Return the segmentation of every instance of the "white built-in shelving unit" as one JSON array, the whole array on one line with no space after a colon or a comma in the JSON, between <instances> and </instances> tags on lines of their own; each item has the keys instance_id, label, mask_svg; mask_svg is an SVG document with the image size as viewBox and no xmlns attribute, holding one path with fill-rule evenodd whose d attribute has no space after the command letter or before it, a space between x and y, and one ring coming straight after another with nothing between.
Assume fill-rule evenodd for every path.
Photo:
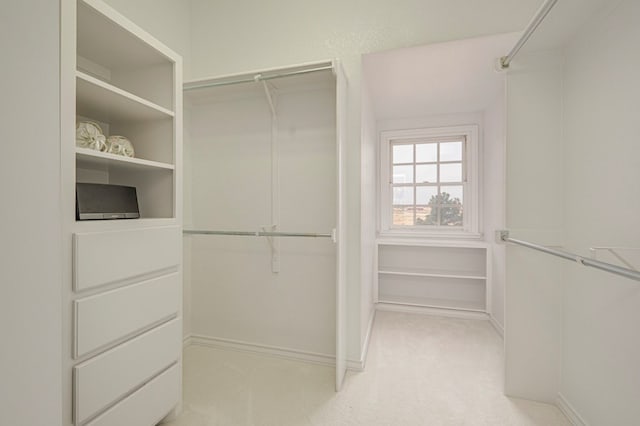
<instances>
[{"instance_id":1,"label":"white built-in shelving unit","mask_svg":"<svg viewBox=\"0 0 640 426\"><path fill-rule=\"evenodd\" d=\"M108 183L132 186L137 188L142 218L175 218L177 207L176 165L178 158L181 99L176 90L176 56L171 51L143 33L132 23L114 12L99 2L86 0L77 2L77 30L75 82L76 104L76 121L90 120L99 124L106 135L123 135L133 143L136 155L133 159L80 148L76 148L76 182Z\"/></svg>"},{"instance_id":2,"label":"white built-in shelving unit","mask_svg":"<svg viewBox=\"0 0 640 426\"><path fill-rule=\"evenodd\" d=\"M178 409L181 391L182 305L182 74L180 57L101 0L70 0L62 2L62 144L64 248L66 260L64 298L65 327L64 344L69 350L64 366L65 387L63 396L65 425L90 425L155 424ZM75 183L95 183L134 186L137 192L141 219L80 221L75 216ZM99 124L105 136L122 135L132 142L136 155L131 158L75 146L75 125L83 120Z\"/></svg>"},{"instance_id":3,"label":"white built-in shelving unit","mask_svg":"<svg viewBox=\"0 0 640 426\"><path fill-rule=\"evenodd\" d=\"M479 312L489 312L491 273L490 246L482 242L398 239L385 238L377 240L376 261L376 280L374 292L376 303Z\"/></svg>"}]
</instances>

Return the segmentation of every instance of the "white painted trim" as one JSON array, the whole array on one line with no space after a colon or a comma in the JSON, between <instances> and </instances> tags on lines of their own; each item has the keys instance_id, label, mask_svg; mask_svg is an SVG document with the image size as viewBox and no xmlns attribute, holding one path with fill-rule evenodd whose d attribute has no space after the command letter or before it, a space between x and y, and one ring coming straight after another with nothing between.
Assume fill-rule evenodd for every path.
<instances>
[{"instance_id":1,"label":"white painted trim","mask_svg":"<svg viewBox=\"0 0 640 426\"><path fill-rule=\"evenodd\" d=\"M406 305L383 303L376 303L376 310L409 313L423 314L430 315L465 319L484 320L488 320L489 318L488 314L481 312L477 312L461 310L442 308L427 307Z\"/></svg>"},{"instance_id":2,"label":"white painted trim","mask_svg":"<svg viewBox=\"0 0 640 426\"><path fill-rule=\"evenodd\" d=\"M192 335L190 334L186 334L188 335L183 336L183 349L193 344L192 339Z\"/></svg>"},{"instance_id":3,"label":"white painted trim","mask_svg":"<svg viewBox=\"0 0 640 426\"><path fill-rule=\"evenodd\" d=\"M480 185L481 176L479 170L480 156L482 141L479 123L466 124L413 129L387 130L380 132L380 137L378 151L379 162L377 171L379 187L378 208L378 227L380 235L389 236L402 236L413 235L430 238L446 238L481 239L481 210L482 189ZM448 229L441 229L435 228L423 229L416 227L393 228L391 221L391 207L390 174L389 165L391 140L398 139L429 138L438 137L461 136L467 137L465 160L464 158L466 178L463 183L465 189L464 198L465 212L470 212L463 217L463 228L454 232Z\"/></svg>"},{"instance_id":4,"label":"white painted trim","mask_svg":"<svg viewBox=\"0 0 640 426\"><path fill-rule=\"evenodd\" d=\"M398 237L381 236L375 240L378 246L383 245L415 246L420 247L438 247L447 248L451 247L456 248L479 248L488 249L492 246L484 241L457 240L441 239L422 237L416 238L414 235L413 238L405 237L404 238Z\"/></svg>"},{"instance_id":5,"label":"white painted trim","mask_svg":"<svg viewBox=\"0 0 640 426\"><path fill-rule=\"evenodd\" d=\"M588 424L578 413L565 397L562 393L558 393L555 402L558 407L562 412L574 426L588 426Z\"/></svg>"},{"instance_id":6,"label":"white painted trim","mask_svg":"<svg viewBox=\"0 0 640 426\"><path fill-rule=\"evenodd\" d=\"M356 372L360 372L364 371L364 365L363 361L353 360L346 359L346 370Z\"/></svg>"},{"instance_id":7,"label":"white painted trim","mask_svg":"<svg viewBox=\"0 0 640 426\"><path fill-rule=\"evenodd\" d=\"M283 359L335 367L335 359L332 355L308 352L285 348L227 339L191 334L183 338L183 348L190 346L199 346L227 350L251 353ZM364 370L364 360L346 360L348 370L359 372Z\"/></svg>"},{"instance_id":8,"label":"white painted trim","mask_svg":"<svg viewBox=\"0 0 640 426\"><path fill-rule=\"evenodd\" d=\"M198 335L191 335L190 340L192 345L202 346L243 352L256 353L273 357L307 362L315 364L335 366L335 355L323 354L298 350L294 349L254 343L229 339Z\"/></svg>"},{"instance_id":9,"label":"white painted trim","mask_svg":"<svg viewBox=\"0 0 640 426\"><path fill-rule=\"evenodd\" d=\"M379 301L379 258L380 244L377 239L375 242L374 252L373 273L373 288L372 294L374 309L375 311L375 306Z\"/></svg>"},{"instance_id":10,"label":"white painted trim","mask_svg":"<svg viewBox=\"0 0 640 426\"><path fill-rule=\"evenodd\" d=\"M492 316L494 315L489 314L489 321L499 335L503 338L504 338L504 329L502 325Z\"/></svg>"},{"instance_id":11,"label":"white painted trim","mask_svg":"<svg viewBox=\"0 0 640 426\"><path fill-rule=\"evenodd\" d=\"M485 255L485 308L490 317L492 317L493 311L493 272L492 268L493 264L493 247L490 246L486 248Z\"/></svg>"},{"instance_id":12,"label":"white painted trim","mask_svg":"<svg viewBox=\"0 0 640 426\"><path fill-rule=\"evenodd\" d=\"M347 259L348 247L347 243L348 233L348 215L347 210L350 205L347 188L348 165L347 156L348 127L347 123L349 86L346 74L339 60L335 60L332 64L336 81L336 136L337 180L338 188L337 192L336 231L337 240L336 245L336 300L335 304L336 314L335 356L334 360L336 377L335 386L336 392L342 388L347 369L349 369L348 350L348 276Z\"/></svg>"},{"instance_id":13,"label":"white painted trim","mask_svg":"<svg viewBox=\"0 0 640 426\"><path fill-rule=\"evenodd\" d=\"M355 368L355 364L353 367L351 361L349 361L349 369L357 371L363 371L366 365L370 343L372 333L375 320L376 311L375 306L371 311L368 324L367 330L363 344L361 350L361 359L357 368Z\"/></svg>"}]
</instances>

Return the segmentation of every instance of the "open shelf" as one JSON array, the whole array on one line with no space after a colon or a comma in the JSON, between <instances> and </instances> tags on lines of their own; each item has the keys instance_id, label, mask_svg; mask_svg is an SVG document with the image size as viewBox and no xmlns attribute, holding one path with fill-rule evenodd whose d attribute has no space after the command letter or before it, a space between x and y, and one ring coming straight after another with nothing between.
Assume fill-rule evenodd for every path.
<instances>
[{"instance_id":1,"label":"open shelf","mask_svg":"<svg viewBox=\"0 0 640 426\"><path fill-rule=\"evenodd\" d=\"M150 47L149 40L144 40L140 34L136 25L112 12L112 9L103 2L90 0L79 0L77 11L78 34L77 41L77 54L93 60L111 69L123 69L144 68L169 62L169 58L158 49L158 44Z\"/></svg>"},{"instance_id":2,"label":"open shelf","mask_svg":"<svg viewBox=\"0 0 640 426\"><path fill-rule=\"evenodd\" d=\"M102 80L169 110L175 109L175 97L172 88L174 84L174 62L171 51L130 21L116 13L111 7L100 1L92 0L77 0L77 64L80 69Z\"/></svg>"},{"instance_id":3,"label":"open shelf","mask_svg":"<svg viewBox=\"0 0 640 426\"><path fill-rule=\"evenodd\" d=\"M486 276L478 273L462 271L458 271L454 272L446 270L426 270L418 268L405 268L401 269L380 267L378 274L408 276L425 277L448 278L456 278L478 280L485 280Z\"/></svg>"},{"instance_id":4,"label":"open shelf","mask_svg":"<svg viewBox=\"0 0 640 426\"><path fill-rule=\"evenodd\" d=\"M397 240L379 239L377 243L377 249L374 300L381 303L400 304L404 305L484 312L489 308L488 299L490 292L491 273L490 268L490 247L484 242L424 240Z\"/></svg>"},{"instance_id":5,"label":"open shelf","mask_svg":"<svg viewBox=\"0 0 640 426\"><path fill-rule=\"evenodd\" d=\"M87 116L103 122L111 122L115 121L126 122L152 121L166 119L174 116L174 112L160 106L80 71L76 71L77 111L79 115Z\"/></svg>"},{"instance_id":6,"label":"open shelf","mask_svg":"<svg viewBox=\"0 0 640 426\"><path fill-rule=\"evenodd\" d=\"M450 309L471 311L482 312L486 312L485 307L483 302L460 300L442 299L423 297L413 297L393 295L381 295L379 297L379 302L381 303L398 304L410 306L430 307L435 308Z\"/></svg>"},{"instance_id":7,"label":"open shelf","mask_svg":"<svg viewBox=\"0 0 640 426\"><path fill-rule=\"evenodd\" d=\"M137 158L126 157L108 153L101 152L85 148L80 148L76 147L76 156L77 166L82 168L99 169L108 169L112 171L118 170L127 171L160 170L174 170L175 166L172 164L158 162Z\"/></svg>"},{"instance_id":8,"label":"open shelf","mask_svg":"<svg viewBox=\"0 0 640 426\"><path fill-rule=\"evenodd\" d=\"M166 218L154 218L142 217L137 219L97 220L75 221L75 232L102 232L109 231L132 230L144 228L151 228L175 225L175 219L170 217Z\"/></svg>"}]
</instances>

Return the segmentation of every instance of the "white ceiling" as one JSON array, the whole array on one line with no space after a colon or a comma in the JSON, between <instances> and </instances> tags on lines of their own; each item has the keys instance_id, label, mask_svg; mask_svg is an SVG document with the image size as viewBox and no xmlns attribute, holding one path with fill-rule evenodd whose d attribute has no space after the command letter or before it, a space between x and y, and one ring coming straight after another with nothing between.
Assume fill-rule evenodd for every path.
<instances>
[{"instance_id":1,"label":"white ceiling","mask_svg":"<svg viewBox=\"0 0 640 426\"><path fill-rule=\"evenodd\" d=\"M365 83L369 87L375 113L378 120L481 111L503 94L504 74L496 71L496 60L505 55L517 40L519 35L514 33L501 35L469 39L402 49L366 55L363 59L363 72Z\"/></svg>"}]
</instances>

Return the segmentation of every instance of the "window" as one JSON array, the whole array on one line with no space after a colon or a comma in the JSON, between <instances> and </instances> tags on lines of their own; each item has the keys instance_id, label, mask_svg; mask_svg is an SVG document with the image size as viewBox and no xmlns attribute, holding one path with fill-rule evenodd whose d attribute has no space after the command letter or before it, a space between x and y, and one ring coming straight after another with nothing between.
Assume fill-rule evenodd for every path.
<instances>
[{"instance_id":1,"label":"window","mask_svg":"<svg viewBox=\"0 0 640 426\"><path fill-rule=\"evenodd\" d=\"M478 189L477 180L477 126L459 126L455 127L382 132L381 169L381 231L392 233L406 232L468 235L478 233L477 220Z\"/></svg>"}]
</instances>

